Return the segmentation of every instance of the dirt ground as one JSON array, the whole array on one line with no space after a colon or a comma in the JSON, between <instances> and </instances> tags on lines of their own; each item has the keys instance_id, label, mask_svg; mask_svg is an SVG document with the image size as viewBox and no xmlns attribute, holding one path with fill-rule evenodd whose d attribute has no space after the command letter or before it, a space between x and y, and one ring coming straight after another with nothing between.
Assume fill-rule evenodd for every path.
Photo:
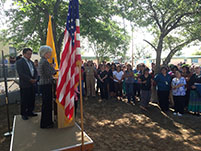
<instances>
[{"instance_id":1,"label":"dirt ground","mask_svg":"<svg viewBox=\"0 0 201 151\"><path fill-rule=\"evenodd\" d=\"M19 90L19 88L18 84L17 84L13 81L9 81L8 83L7 81L8 88L8 92L10 92ZM1 94L5 93L5 87L4 82L0 82L0 94L3 93Z\"/></svg>"},{"instance_id":2,"label":"dirt ground","mask_svg":"<svg viewBox=\"0 0 201 151\"><path fill-rule=\"evenodd\" d=\"M126 101L118 101L114 99L106 100L103 101L98 98L91 98L87 100L84 100L84 128L88 135L93 139L94 143L94 150L97 151L201 151L201 117L194 116L186 113L183 117L178 117L173 115L171 111L166 114L160 111L157 105L151 104L147 112L142 111L139 107L139 105L135 105L127 104ZM6 110L5 106L0 106L0 151L8 151L10 146L10 137L5 138L3 135L7 130L7 125ZM13 104L9 106L10 112L11 123L12 125L14 115L19 113L19 104ZM36 111L40 111L41 101L38 99L36 102ZM79 109L78 109L76 122L80 123Z\"/></svg>"}]
</instances>

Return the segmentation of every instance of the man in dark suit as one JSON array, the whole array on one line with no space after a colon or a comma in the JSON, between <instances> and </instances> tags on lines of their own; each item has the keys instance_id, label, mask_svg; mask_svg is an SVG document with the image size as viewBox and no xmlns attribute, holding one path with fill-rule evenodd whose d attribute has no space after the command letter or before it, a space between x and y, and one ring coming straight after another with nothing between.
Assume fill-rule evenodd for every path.
<instances>
[{"instance_id":1,"label":"man in dark suit","mask_svg":"<svg viewBox=\"0 0 201 151\"><path fill-rule=\"evenodd\" d=\"M19 77L21 100L21 111L22 119L24 120L28 120L28 117L36 116L38 115L33 113L35 102L35 97L34 86L37 80L37 72L33 62L30 59L32 55L32 50L29 48L25 48L23 51L23 57L19 60L16 62L17 70Z\"/></svg>"}]
</instances>

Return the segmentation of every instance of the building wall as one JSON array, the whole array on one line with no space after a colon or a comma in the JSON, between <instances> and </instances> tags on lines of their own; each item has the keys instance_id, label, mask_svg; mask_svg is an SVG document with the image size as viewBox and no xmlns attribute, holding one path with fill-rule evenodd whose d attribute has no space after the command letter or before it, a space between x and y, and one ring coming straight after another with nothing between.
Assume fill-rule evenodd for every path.
<instances>
[{"instance_id":1,"label":"building wall","mask_svg":"<svg viewBox=\"0 0 201 151\"><path fill-rule=\"evenodd\" d=\"M181 61L183 64L184 60L185 59L171 59L171 60L169 64L174 64L175 65L180 63ZM186 61L186 63L187 63L187 62Z\"/></svg>"},{"instance_id":2,"label":"building wall","mask_svg":"<svg viewBox=\"0 0 201 151\"><path fill-rule=\"evenodd\" d=\"M187 57L182 57L172 58L169 64L175 64L175 65L180 63L181 61L182 63L185 62L187 64L191 65L192 64L197 64L201 65L201 56L185 56ZM150 66L153 61L155 63L156 62L155 59L147 59L145 60L144 61L145 62L146 62L145 64L148 66ZM144 62L142 61L140 62L138 60L138 63L142 63ZM162 59L161 62L162 64Z\"/></svg>"},{"instance_id":3,"label":"building wall","mask_svg":"<svg viewBox=\"0 0 201 151\"><path fill-rule=\"evenodd\" d=\"M0 61L2 58L2 49L4 53L4 56L9 55L9 45L7 43L6 45L1 42L0 43L0 52L1 50L0 55Z\"/></svg>"},{"instance_id":4,"label":"building wall","mask_svg":"<svg viewBox=\"0 0 201 151\"><path fill-rule=\"evenodd\" d=\"M183 63L184 62L187 64L191 65L192 63L195 64L200 64L201 66L201 58L192 58L182 59L175 58L171 59L170 65L171 64L177 64L181 62Z\"/></svg>"}]
</instances>

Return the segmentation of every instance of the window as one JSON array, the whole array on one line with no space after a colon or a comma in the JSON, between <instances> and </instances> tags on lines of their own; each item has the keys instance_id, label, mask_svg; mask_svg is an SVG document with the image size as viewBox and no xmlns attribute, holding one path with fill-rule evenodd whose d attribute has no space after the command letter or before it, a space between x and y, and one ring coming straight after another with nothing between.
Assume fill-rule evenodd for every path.
<instances>
[{"instance_id":1,"label":"window","mask_svg":"<svg viewBox=\"0 0 201 151\"><path fill-rule=\"evenodd\" d=\"M198 59L196 58L190 60L192 61L190 62L194 63L198 63Z\"/></svg>"}]
</instances>

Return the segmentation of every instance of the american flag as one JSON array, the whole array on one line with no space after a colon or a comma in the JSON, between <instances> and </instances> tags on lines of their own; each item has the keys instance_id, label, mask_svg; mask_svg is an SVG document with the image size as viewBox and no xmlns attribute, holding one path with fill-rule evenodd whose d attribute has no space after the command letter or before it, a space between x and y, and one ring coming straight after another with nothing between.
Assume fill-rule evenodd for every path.
<instances>
[{"instance_id":1,"label":"american flag","mask_svg":"<svg viewBox=\"0 0 201 151\"><path fill-rule=\"evenodd\" d=\"M78 0L70 0L69 5L67 20L66 27L64 35L64 46L63 51L61 57L60 68L58 80L57 85L57 100L64 106L65 110L65 114L68 119L72 119L74 112L75 88L79 81L79 68L77 65L78 61L81 61L80 44L80 37L79 16L79 4Z\"/></svg>"}]
</instances>

